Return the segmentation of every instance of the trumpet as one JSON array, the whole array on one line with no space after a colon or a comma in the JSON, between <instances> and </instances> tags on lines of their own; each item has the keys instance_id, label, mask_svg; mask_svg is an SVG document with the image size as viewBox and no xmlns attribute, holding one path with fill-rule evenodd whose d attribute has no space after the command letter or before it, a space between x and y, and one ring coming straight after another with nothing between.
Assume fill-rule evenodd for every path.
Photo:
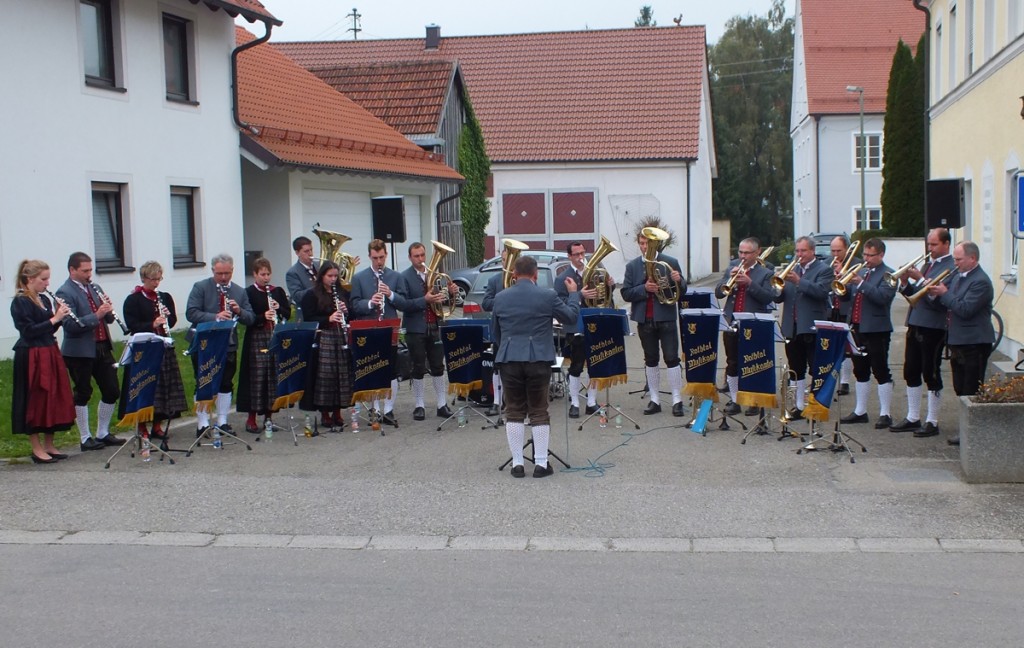
<instances>
[{"instance_id":1,"label":"trumpet","mask_svg":"<svg viewBox=\"0 0 1024 648\"><path fill-rule=\"evenodd\" d=\"M118 315L110 298L97 284L90 282L90 287L95 291L102 301L111 307L111 313L122 331L123 335L128 335L130 330Z\"/></svg>"},{"instance_id":2,"label":"trumpet","mask_svg":"<svg viewBox=\"0 0 1024 648\"><path fill-rule=\"evenodd\" d=\"M911 268L916 266L923 261L929 256L928 252L923 253L912 261L892 272L884 273L883 279L889 287L896 288L900 282L901 277Z\"/></svg>"},{"instance_id":3,"label":"trumpet","mask_svg":"<svg viewBox=\"0 0 1024 648\"><path fill-rule=\"evenodd\" d=\"M746 275L749 271L749 269L741 263L726 283L722 288L721 291L724 297L729 297L732 293L735 287L735 283L740 275Z\"/></svg>"},{"instance_id":4,"label":"trumpet","mask_svg":"<svg viewBox=\"0 0 1024 648\"><path fill-rule=\"evenodd\" d=\"M581 275L582 286L579 288L594 288L598 294L592 299L583 298L586 306L596 308L613 306L613 300L607 284L609 275L607 271L599 266L601 260L609 254L619 249L602 235L600 243L595 251L587 262Z\"/></svg>"},{"instance_id":5,"label":"trumpet","mask_svg":"<svg viewBox=\"0 0 1024 648\"><path fill-rule=\"evenodd\" d=\"M647 280L658 284L657 300L662 304L674 304L678 302L680 295L679 285L671 279L672 267L666 262L657 260L657 255L660 249L669 238L669 234L663 230L653 227L646 227L641 230L641 235L648 241L644 259Z\"/></svg>"},{"instance_id":6,"label":"trumpet","mask_svg":"<svg viewBox=\"0 0 1024 648\"><path fill-rule=\"evenodd\" d=\"M67 308L69 312L65 319L70 318L77 324L80 326L84 326L81 320L64 300L47 290L45 293L53 303L59 306L63 306Z\"/></svg>"},{"instance_id":7,"label":"trumpet","mask_svg":"<svg viewBox=\"0 0 1024 648\"><path fill-rule=\"evenodd\" d=\"M914 308L923 297L927 296L929 288L940 283L950 275L952 274L952 269L946 269L938 275L927 281L921 285L919 290L913 295L905 297L910 306Z\"/></svg>"},{"instance_id":8,"label":"trumpet","mask_svg":"<svg viewBox=\"0 0 1024 648\"><path fill-rule=\"evenodd\" d=\"M844 274L832 282L831 286L832 290L836 295L843 296L847 294L848 290L848 286L853 277L864 268L864 263L859 263L846 271Z\"/></svg>"},{"instance_id":9,"label":"trumpet","mask_svg":"<svg viewBox=\"0 0 1024 648\"><path fill-rule=\"evenodd\" d=\"M795 256L785 267L772 277L770 281L772 286L776 292L781 292L785 286L787 276L791 273L798 263L798 260Z\"/></svg>"},{"instance_id":10,"label":"trumpet","mask_svg":"<svg viewBox=\"0 0 1024 648\"><path fill-rule=\"evenodd\" d=\"M506 256L503 267L503 288L509 288L516 282L515 278L514 267L519 255L524 251L529 249L528 245L516 240L507 238L503 240L504 249Z\"/></svg>"}]
</instances>

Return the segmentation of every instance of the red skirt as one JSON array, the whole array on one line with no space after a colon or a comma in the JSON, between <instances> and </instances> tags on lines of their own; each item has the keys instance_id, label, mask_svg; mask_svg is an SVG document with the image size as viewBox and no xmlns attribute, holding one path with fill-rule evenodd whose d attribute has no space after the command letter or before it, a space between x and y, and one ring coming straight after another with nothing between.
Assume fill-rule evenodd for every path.
<instances>
[{"instance_id":1,"label":"red skirt","mask_svg":"<svg viewBox=\"0 0 1024 648\"><path fill-rule=\"evenodd\" d=\"M67 430L75 423L75 410L68 372L58 348L55 344L51 346L16 349L14 368L15 382L12 407L12 432L20 434L46 433Z\"/></svg>"}]
</instances>

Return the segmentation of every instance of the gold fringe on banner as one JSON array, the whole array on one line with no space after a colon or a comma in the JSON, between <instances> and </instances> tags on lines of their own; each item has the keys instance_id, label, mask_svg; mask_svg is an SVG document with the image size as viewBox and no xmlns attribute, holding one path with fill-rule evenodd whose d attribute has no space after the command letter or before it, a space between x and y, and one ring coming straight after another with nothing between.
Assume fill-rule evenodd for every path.
<instances>
[{"instance_id":1,"label":"gold fringe on banner","mask_svg":"<svg viewBox=\"0 0 1024 648\"><path fill-rule=\"evenodd\" d=\"M299 402L304 394L304 390L300 390L290 394L276 398L272 406L272 410L275 412L288 407Z\"/></svg>"},{"instance_id":2,"label":"gold fringe on banner","mask_svg":"<svg viewBox=\"0 0 1024 648\"><path fill-rule=\"evenodd\" d=\"M483 384L483 380L477 380L469 383L449 383L448 390L448 394L456 394L461 397L467 397L472 390L482 389Z\"/></svg>"},{"instance_id":3,"label":"gold fringe on banner","mask_svg":"<svg viewBox=\"0 0 1024 648\"><path fill-rule=\"evenodd\" d=\"M829 409L818 402L815 398L813 394L809 394L807 404L802 413L805 419L820 421L829 421Z\"/></svg>"},{"instance_id":4,"label":"gold fringe on banner","mask_svg":"<svg viewBox=\"0 0 1024 648\"><path fill-rule=\"evenodd\" d=\"M737 404L747 407L761 407L769 409L774 409L778 407L778 396L774 393L769 394L756 392L747 392L739 391L736 400Z\"/></svg>"},{"instance_id":5,"label":"gold fringe on banner","mask_svg":"<svg viewBox=\"0 0 1024 648\"><path fill-rule=\"evenodd\" d=\"M684 387L683 394L694 396L704 400L710 400L713 402L718 402L718 392L716 386L712 383L689 383Z\"/></svg>"},{"instance_id":6,"label":"gold fringe on banner","mask_svg":"<svg viewBox=\"0 0 1024 648\"><path fill-rule=\"evenodd\" d=\"M208 400L200 401L195 401L194 408L195 413L203 412L212 412L215 405L215 399Z\"/></svg>"},{"instance_id":7,"label":"gold fringe on banner","mask_svg":"<svg viewBox=\"0 0 1024 648\"><path fill-rule=\"evenodd\" d=\"M593 388L597 390L601 390L621 384L626 384L628 381L628 376L624 374L601 378L591 378L588 388Z\"/></svg>"},{"instance_id":8,"label":"gold fringe on banner","mask_svg":"<svg viewBox=\"0 0 1024 648\"><path fill-rule=\"evenodd\" d=\"M140 423L144 423L153 421L155 412L153 406L149 406L132 413L127 413L117 424L118 427L129 427L134 428Z\"/></svg>"},{"instance_id":9,"label":"gold fringe on banner","mask_svg":"<svg viewBox=\"0 0 1024 648\"><path fill-rule=\"evenodd\" d=\"M361 402L391 398L391 389L389 386L388 388L372 390L366 390L355 392L352 396L352 402L363 401Z\"/></svg>"}]
</instances>

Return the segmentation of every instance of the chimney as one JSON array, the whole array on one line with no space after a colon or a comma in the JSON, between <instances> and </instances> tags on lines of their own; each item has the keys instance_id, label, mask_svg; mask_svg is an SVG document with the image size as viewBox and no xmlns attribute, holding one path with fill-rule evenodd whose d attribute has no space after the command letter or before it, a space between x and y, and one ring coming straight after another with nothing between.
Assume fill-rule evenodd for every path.
<instances>
[{"instance_id":1,"label":"chimney","mask_svg":"<svg viewBox=\"0 0 1024 648\"><path fill-rule=\"evenodd\" d=\"M426 26L425 50L435 50L439 48L440 42L440 27L434 23Z\"/></svg>"}]
</instances>

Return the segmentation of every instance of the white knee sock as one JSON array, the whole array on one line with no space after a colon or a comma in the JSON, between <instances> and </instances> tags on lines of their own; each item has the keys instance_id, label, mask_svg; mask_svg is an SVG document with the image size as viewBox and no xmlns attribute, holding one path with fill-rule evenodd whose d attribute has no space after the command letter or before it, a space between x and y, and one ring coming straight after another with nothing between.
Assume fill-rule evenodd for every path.
<instances>
[{"instance_id":1,"label":"white knee sock","mask_svg":"<svg viewBox=\"0 0 1024 648\"><path fill-rule=\"evenodd\" d=\"M841 384L849 384L852 374L852 359L847 358L842 362L841 369Z\"/></svg>"},{"instance_id":2,"label":"white knee sock","mask_svg":"<svg viewBox=\"0 0 1024 648\"><path fill-rule=\"evenodd\" d=\"M913 387L907 386L907 400L908 406L906 419L911 422L918 422L920 419L920 400L922 388L921 386Z\"/></svg>"},{"instance_id":3,"label":"white knee sock","mask_svg":"<svg viewBox=\"0 0 1024 648\"><path fill-rule=\"evenodd\" d=\"M227 418L231 403L232 394L230 391L225 393L218 393L216 399L216 407L217 425L219 426L227 423Z\"/></svg>"},{"instance_id":4,"label":"white knee sock","mask_svg":"<svg viewBox=\"0 0 1024 648\"><path fill-rule=\"evenodd\" d=\"M672 397L673 404L678 403L682 401L682 393L683 379L681 366L678 366L667 369L667 375Z\"/></svg>"},{"instance_id":5,"label":"white knee sock","mask_svg":"<svg viewBox=\"0 0 1024 648\"><path fill-rule=\"evenodd\" d=\"M727 383L729 388L730 400L735 403L738 395L738 388L739 376L727 376Z\"/></svg>"},{"instance_id":6,"label":"white knee sock","mask_svg":"<svg viewBox=\"0 0 1024 648\"><path fill-rule=\"evenodd\" d=\"M884 384L878 385L878 393L880 404L880 416L890 416L890 412L892 396L894 385L893 381L890 381Z\"/></svg>"},{"instance_id":7,"label":"white knee sock","mask_svg":"<svg viewBox=\"0 0 1024 648\"><path fill-rule=\"evenodd\" d=\"M524 462L523 455L523 448L525 433L525 425L521 422L505 422L506 432L509 448L512 455L512 466L522 466Z\"/></svg>"},{"instance_id":8,"label":"white knee sock","mask_svg":"<svg viewBox=\"0 0 1024 648\"><path fill-rule=\"evenodd\" d=\"M112 417L116 409L116 403L110 404L100 401L98 408L98 417L96 438L101 439L107 437L109 433L109 428Z\"/></svg>"},{"instance_id":9,"label":"white knee sock","mask_svg":"<svg viewBox=\"0 0 1024 648\"><path fill-rule=\"evenodd\" d=\"M397 379L393 379L390 384L391 388L391 397L385 399L384 404L384 413L392 412L394 404L398 394L398 383Z\"/></svg>"},{"instance_id":10,"label":"white knee sock","mask_svg":"<svg viewBox=\"0 0 1024 648\"><path fill-rule=\"evenodd\" d=\"M568 387L571 405L578 408L579 404L578 397L580 386L580 379L576 376L569 375L568 383Z\"/></svg>"},{"instance_id":11,"label":"white knee sock","mask_svg":"<svg viewBox=\"0 0 1024 648\"><path fill-rule=\"evenodd\" d=\"M795 396L796 408L802 411L806 405L806 394L805 396L806 379L800 379L795 381Z\"/></svg>"},{"instance_id":12,"label":"white knee sock","mask_svg":"<svg viewBox=\"0 0 1024 648\"><path fill-rule=\"evenodd\" d=\"M502 387L500 375L496 370L492 376L492 387L494 400L493 403L495 407L500 408L502 403Z\"/></svg>"},{"instance_id":13,"label":"white knee sock","mask_svg":"<svg viewBox=\"0 0 1024 648\"><path fill-rule=\"evenodd\" d=\"M432 376L432 381L436 396L436 407L439 409L443 407L447 404L447 391L446 378L443 376Z\"/></svg>"},{"instance_id":14,"label":"white knee sock","mask_svg":"<svg viewBox=\"0 0 1024 648\"><path fill-rule=\"evenodd\" d=\"M587 393L587 403L588 407L595 406L597 405L596 395L597 391L596 387L589 387Z\"/></svg>"},{"instance_id":15,"label":"white knee sock","mask_svg":"<svg viewBox=\"0 0 1024 648\"><path fill-rule=\"evenodd\" d=\"M927 417L926 422L929 422L938 425L938 418L941 402L941 391L927 391Z\"/></svg>"},{"instance_id":16,"label":"white knee sock","mask_svg":"<svg viewBox=\"0 0 1024 648\"><path fill-rule=\"evenodd\" d=\"M87 441L91 436L88 408L87 406L75 406L76 421L80 432L81 442Z\"/></svg>"},{"instance_id":17,"label":"white knee sock","mask_svg":"<svg viewBox=\"0 0 1024 648\"><path fill-rule=\"evenodd\" d=\"M412 378L411 381L412 389L415 400L415 407L424 407L424 389L423 380L421 379Z\"/></svg>"},{"instance_id":18,"label":"white knee sock","mask_svg":"<svg viewBox=\"0 0 1024 648\"><path fill-rule=\"evenodd\" d=\"M867 414L867 404L870 388L870 381L861 382L857 381L855 386L856 396L856 403L855 405L854 414L858 415Z\"/></svg>"},{"instance_id":19,"label":"white knee sock","mask_svg":"<svg viewBox=\"0 0 1024 648\"><path fill-rule=\"evenodd\" d=\"M196 412L197 424L197 428L201 429L209 426L210 422L210 414L208 410L200 410L197 408Z\"/></svg>"},{"instance_id":20,"label":"white knee sock","mask_svg":"<svg viewBox=\"0 0 1024 648\"><path fill-rule=\"evenodd\" d=\"M540 425L536 426L532 426L532 435L534 447L534 456L535 464L542 467L546 467L548 462L548 454L550 431L550 425Z\"/></svg>"},{"instance_id":21,"label":"white knee sock","mask_svg":"<svg viewBox=\"0 0 1024 648\"><path fill-rule=\"evenodd\" d=\"M660 388L660 371L659 367L645 367L645 372L650 400L653 403L660 404L660 396L659 392Z\"/></svg>"}]
</instances>

